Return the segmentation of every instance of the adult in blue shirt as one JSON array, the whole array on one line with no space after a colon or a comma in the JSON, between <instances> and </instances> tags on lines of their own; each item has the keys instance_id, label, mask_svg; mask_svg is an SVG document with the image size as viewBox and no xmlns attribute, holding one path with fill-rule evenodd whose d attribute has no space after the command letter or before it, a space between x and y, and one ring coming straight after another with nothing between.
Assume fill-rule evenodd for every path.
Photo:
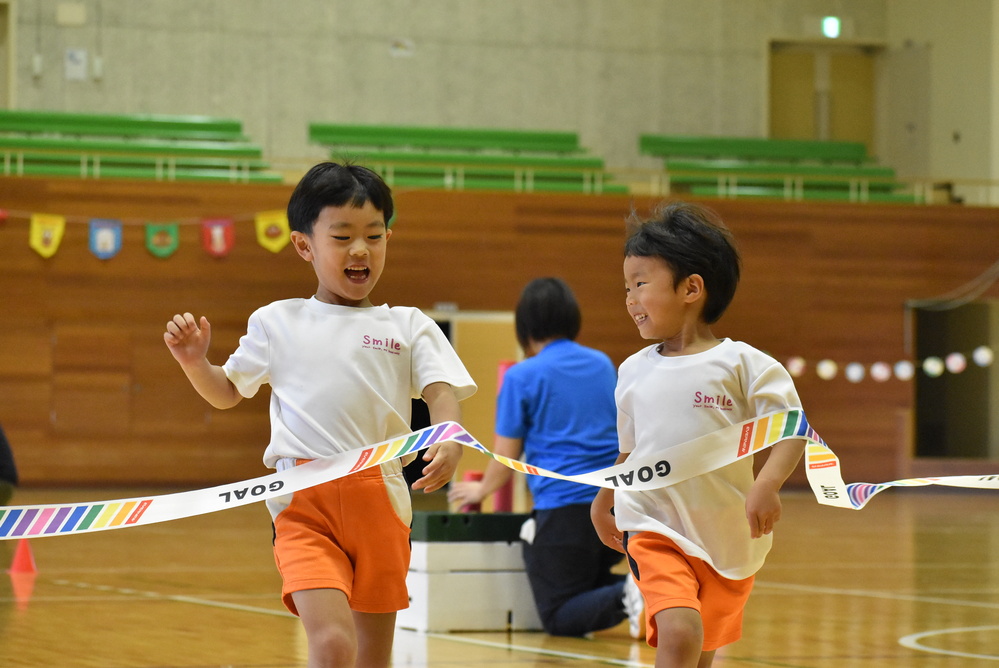
<instances>
[{"instance_id":1,"label":"adult in blue shirt","mask_svg":"<svg viewBox=\"0 0 999 668\"><path fill-rule=\"evenodd\" d=\"M567 475L587 473L613 465L618 457L615 399L616 370L606 354L574 342L581 326L580 309L570 287L558 278L533 279L523 290L515 312L516 334L527 359L507 369L497 400L494 452ZM523 550L525 566L543 627L550 635L579 636L614 626L628 618L634 635L640 627L641 598L629 577L610 572L623 556L599 542L590 518L590 505L597 492L596 487L538 476L526 477L533 502L534 536L527 530ZM462 504L477 504L507 483L513 471L495 461L490 461L481 481L452 483L448 500Z\"/></svg>"}]
</instances>

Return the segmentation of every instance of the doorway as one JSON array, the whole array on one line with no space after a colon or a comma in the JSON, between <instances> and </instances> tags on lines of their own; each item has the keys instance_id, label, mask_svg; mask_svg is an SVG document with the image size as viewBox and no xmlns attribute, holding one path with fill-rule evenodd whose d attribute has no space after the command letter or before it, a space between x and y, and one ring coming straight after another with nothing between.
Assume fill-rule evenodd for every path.
<instances>
[{"instance_id":1,"label":"doorway","mask_svg":"<svg viewBox=\"0 0 999 668\"><path fill-rule=\"evenodd\" d=\"M875 102L875 58L881 47L873 46L818 43L772 42L770 46L769 86L769 134L770 138L789 139L850 141L865 143L869 154L874 154Z\"/></svg>"},{"instance_id":2,"label":"doorway","mask_svg":"<svg viewBox=\"0 0 999 668\"><path fill-rule=\"evenodd\" d=\"M916 433L916 457L980 459L999 460L999 371L994 364L981 365L975 362L973 352L982 345L994 351L999 343L999 301L971 302L948 310L913 309L916 338L916 359L936 358L933 365L924 365L924 370L917 373L915 381ZM964 361L947 357L962 354Z\"/></svg>"}]
</instances>

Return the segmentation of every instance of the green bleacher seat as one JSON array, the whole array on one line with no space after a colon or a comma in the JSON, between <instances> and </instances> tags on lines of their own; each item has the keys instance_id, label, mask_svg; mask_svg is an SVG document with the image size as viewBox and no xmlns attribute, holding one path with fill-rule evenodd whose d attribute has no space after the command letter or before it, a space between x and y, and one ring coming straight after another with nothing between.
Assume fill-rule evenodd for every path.
<instances>
[{"instance_id":1,"label":"green bleacher seat","mask_svg":"<svg viewBox=\"0 0 999 668\"><path fill-rule=\"evenodd\" d=\"M859 142L779 139L747 137L716 137L642 134L639 139L639 149L642 154L666 159L677 157L697 157L711 159L760 160L774 162L794 162L798 161L828 163L843 163L861 165L870 161L864 144Z\"/></svg>"},{"instance_id":2,"label":"green bleacher seat","mask_svg":"<svg viewBox=\"0 0 999 668\"><path fill-rule=\"evenodd\" d=\"M309 128L310 141L328 148L332 159L345 159L372 167L394 187L576 192L587 193L606 192L627 193L627 186L611 183L604 171L604 161L596 156L588 155L580 145L576 133L567 132L437 127L386 126L310 123Z\"/></svg>"},{"instance_id":3,"label":"green bleacher seat","mask_svg":"<svg viewBox=\"0 0 999 668\"><path fill-rule=\"evenodd\" d=\"M438 127L361 125L319 123L309 123L309 140L316 144L328 146L387 147L402 147L466 151L491 150L515 153L532 152L576 154L582 152L575 132Z\"/></svg>"},{"instance_id":4,"label":"green bleacher seat","mask_svg":"<svg viewBox=\"0 0 999 668\"><path fill-rule=\"evenodd\" d=\"M0 133L50 134L68 136L117 137L154 137L168 139L223 141L247 141L240 121L206 116L179 116L144 114L129 115L10 110L0 110Z\"/></svg>"},{"instance_id":5,"label":"green bleacher seat","mask_svg":"<svg viewBox=\"0 0 999 668\"><path fill-rule=\"evenodd\" d=\"M799 195L780 187L748 186L743 185L727 186L696 185L689 188L690 194L702 197L737 198L761 198L786 200L793 199L816 201L865 202L907 204L920 203L913 193L896 192L852 190L821 188L806 188Z\"/></svg>"},{"instance_id":6,"label":"green bleacher seat","mask_svg":"<svg viewBox=\"0 0 999 668\"><path fill-rule=\"evenodd\" d=\"M203 116L136 115L0 110L0 156L4 175L45 175L90 178L143 178L163 180L225 180L237 182L281 182L281 175L271 171L262 157L262 148L246 139L240 121Z\"/></svg>"},{"instance_id":7,"label":"green bleacher seat","mask_svg":"<svg viewBox=\"0 0 999 668\"><path fill-rule=\"evenodd\" d=\"M839 199L857 201L873 201L876 197L886 201L913 201L913 195L900 191L905 187L896 181L893 168L877 165L867 154L865 145L859 142L775 139L738 137L671 136L644 134L639 139L640 153L663 159L664 179L670 189L702 195L764 197L781 197L787 199Z\"/></svg>"}]
</instances>

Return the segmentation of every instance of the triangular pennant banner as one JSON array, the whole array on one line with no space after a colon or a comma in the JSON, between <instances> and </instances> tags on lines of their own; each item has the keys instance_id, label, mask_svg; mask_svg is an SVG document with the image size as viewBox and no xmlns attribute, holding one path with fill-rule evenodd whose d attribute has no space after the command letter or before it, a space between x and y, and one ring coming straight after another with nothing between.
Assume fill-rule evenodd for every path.
<instances>
[{"instance_id":1,"label":"triangular pennant banner","mask_svg":"<svg viewBox=\"0 0 999 668\"><path fill-rule=\"evenodd\" d=\"M166 258L173 254L179 246L179 231L177 223L146 223L146 245L150 253L157 257Z\"/></svg>"},{"instance_id":2,"label":"triangular pennant banner","mask_svg":"<svg viewBox=\"0 0 999 668\"><path fill-rule=\"evenodd\" d=\"M89 224L89 244L91 252L99 259L104 260L112 258L122 249L122 224L119 220L99 219L92 219Z\"/></svg>"},{"instance_id":3,"label":"triangular pennant banner","mask_svg":"<svg viewBox=\"0 0 999 668\"><path fill-rule=\"evenodd\" d=\"M224 257L229 254L234 245L235 238L234 223L233 219L206 219L202 221L201 235L203 247L208 254L214 257Z\"/></svg>"},{"instance_id":4,"label":"triangular pennant banner","mask_svg":"<svg viewBox=\"0 0 999 668\"><path fill-rule=\"evenodd\" d=\"M58 249L64 233L66 220L64 216L45 214L32 214L30 221L30 246L44 258L51 258Z\"/></svg>"},{"instance_id":5,"label":"triangular pennant banner","mask_svg":"<svg viewBox=\"0 0 999 668\"><path fill-rule=\"evenodd\" d=\"M290 231L286 211L276 210L257 213L255 221L258 241L261 246L275 253L279 252L290 241Z\"/></svg>"}]
</instances>

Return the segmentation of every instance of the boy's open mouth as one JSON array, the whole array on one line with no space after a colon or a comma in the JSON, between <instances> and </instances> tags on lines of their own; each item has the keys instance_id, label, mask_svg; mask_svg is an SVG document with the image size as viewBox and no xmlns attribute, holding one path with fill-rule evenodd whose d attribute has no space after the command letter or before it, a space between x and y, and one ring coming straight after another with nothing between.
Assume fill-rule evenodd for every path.
<instances>
[{"instance_id":1,"label":"boy's open mouth","mask_svg":"<svg viewBox=\"0 0 999 668\"><path fill-rule=\"evenodd\" d=\"M348 267L344 272L348 279L352 281L359 282L366 280L370 272L369 267L357 266L355 267Z\"/></svg>"}]
</instances>

